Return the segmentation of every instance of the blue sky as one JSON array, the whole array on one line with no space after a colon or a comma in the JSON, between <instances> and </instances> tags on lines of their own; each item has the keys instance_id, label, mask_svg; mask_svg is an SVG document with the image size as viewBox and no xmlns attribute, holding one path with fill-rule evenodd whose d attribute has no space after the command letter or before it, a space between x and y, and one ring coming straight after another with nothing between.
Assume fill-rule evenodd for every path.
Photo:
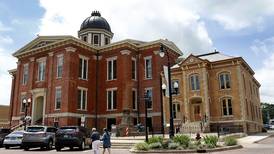
<instances>
[{"instance_id":1,"label":"blue sky","mask_svg":"<svg viewBox=\"0 0 274 154\"><path fill-rule=\"evenodd\" d=\"M187 55L191 53L198 54L213 51L215 48L227 55L241 56L246 60L256 73L255 77L262 85L260 90L261 94L261 101L274 103L274 84L271 82L274 77L274 23L273 19L274 15L274 3L270 0L255 0L251 1L237 0L232 2L229 0L220 1L216 0L205 1L193 0L176 0L169 2L162 0L153 0L149 1L143 0L119 0L115 1L105 0L98 1L90 0L72 0L68 1L64 0L7 0L5 1L0 1L0 104L9 104L10 87L11 79L7 71L16 67L16 59L11 56L11 54L36 37L38 35L72 35L76 37L81 23L94 10L99 10L108 21L114 34L114 41L116 41L128 38L149 41L162 38L166 38L172 41Z\"/></svg>"}]
</instances>

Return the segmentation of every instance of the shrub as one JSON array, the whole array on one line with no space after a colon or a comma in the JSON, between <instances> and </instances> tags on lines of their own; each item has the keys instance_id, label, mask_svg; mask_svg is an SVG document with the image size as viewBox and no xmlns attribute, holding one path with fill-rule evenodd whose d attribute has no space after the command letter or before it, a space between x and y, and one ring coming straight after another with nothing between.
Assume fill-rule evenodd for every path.
<instances>
[{"instance_id":1,"label":"shrub","mask_svg":"<svg viewBox=\"0 0 274 154\"><path fill-rule=\"evenodd\" d=\"M194 142L189 144L188 148L191 149L196 149L197 148L196 141L194 141Z\"/></svg>"},{"instance_id":2,"label":"shrub","mask_svg":"<svg viewBox=\"0 0 274 154\"><path fill-rule=\"evenodd\" d=\"M173 140L175 143L179 143L181 145L185 148L187 148L189 146L191 139L189 136L185 135L178 135L174 136Z\"/></svg>"},{"instance_id":3,"label":"shrub","mask_svg":"<svg viewBox=\"0 0 274 154\"><path fill-rule=\"evenodd\" d=\"M237 145L237 141L236 138L232 137L227 137L224 139L224 143L226 146L230 146Z\"/></svg>"},{"instance_id":4,"label":"shrub","mask_svg":"<svg viewBox=\"0 0 274 154\"><path fill-rule=\"evenodd\" d=\"M146 151L149 150L149 145L145 142L141 142L143 143L138 143L134 145L134 149L142 151Z\"/></svg>"},{"instance_id":5,"label":"shrub","mask_svg":"<svg viewBox=\"0 0 274 154\"><path fill-rule=\"evenodd\" d=\"M203 137L203 140L207 147L209 148L213 148L217 147L218 137L214 135L207 135Z\"/></svg>"},{"instance_id":6,"label":"shrub","mask_svg":"<svg viewBox=\"0 0 274 154\"><path fill-rule=\"evenodd\" d=\"M174 142L176 143L169 143L168 148L169 149L177 149L180 145L181 144Z\"/></svg>"},{"instance_id":7,"label":"shrub","mask_svg":"<svg viewBox=\"0 0 274 154\"><path fill-rule=\"evenodd\" d=\"M158 142L162 144L163 142L163 137L159 136L154 136L148 139L148 144L157 143Z\"/></svg>"},{"instance_id":8,"label":"shrub","mask_svg":"<svg viewBox=\"0 0 274 154\"><path fill-rule=\"evenodd\" d=\"M167 140L163 141L162 146L164 149L167 149L169 144L172 143L172 140L168 139L170 140Z\"/></svg>"},{"instance_id":9,"label":"shrub","mask_svg":"<svg viewBox=\"0 0 274 154\"><path fill-rule=\"evenodd\" d=\"M157 142L149 144L149 149L158 149L162 148L162 144L160 142Z\"/></svg>"}]
</instances>

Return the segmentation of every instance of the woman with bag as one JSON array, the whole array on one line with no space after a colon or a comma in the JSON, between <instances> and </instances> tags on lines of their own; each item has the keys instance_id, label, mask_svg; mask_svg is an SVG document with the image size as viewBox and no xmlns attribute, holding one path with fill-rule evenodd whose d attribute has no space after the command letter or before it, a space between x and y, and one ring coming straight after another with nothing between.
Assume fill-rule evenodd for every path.
<instances>
[{"instance_id":1,"label":"woman with bag","mask_svg":"<svg viewBox=\"0 0 274 154\"><path fill-rule=\"evenodd\" d=\"M103 154L104 154L106 149L107 149L109 154L111 153L110 150L111 147L110 134L106 128L103 129L104 133L102 137L103 145Z\"/></svg>"}]
</instances>

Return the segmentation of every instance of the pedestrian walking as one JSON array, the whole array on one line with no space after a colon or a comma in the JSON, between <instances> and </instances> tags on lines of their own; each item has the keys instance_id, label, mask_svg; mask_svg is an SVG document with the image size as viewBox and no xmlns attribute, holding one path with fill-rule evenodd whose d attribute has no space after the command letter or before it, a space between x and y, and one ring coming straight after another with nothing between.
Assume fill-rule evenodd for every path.
<instances>
[{"instance_id":1,"label":"pedestrian walking","mask_svg":"<svg viewBox=\"0 0 274 154\"><path fill-rule=\"evenodd\" d=\"M103 145L103 154L104 154L106 149L107 149L109 154L111 154L110 148L111 148L110 134L106 128L103 129L104 133L102 137Z\"/></svg>"},{"instance_id":2,"label":"pedestrian walking","mask_svg":"<svg viewBox=\"0 0 274 154\"><path fill-rule=\"evenodd\" d=\"M99 154L100 142L100 135L96 129L97 128L92 128L92 133L91 137L92 143L92 148L94 152L94 154Z\"/></svg>"}]
</instances>

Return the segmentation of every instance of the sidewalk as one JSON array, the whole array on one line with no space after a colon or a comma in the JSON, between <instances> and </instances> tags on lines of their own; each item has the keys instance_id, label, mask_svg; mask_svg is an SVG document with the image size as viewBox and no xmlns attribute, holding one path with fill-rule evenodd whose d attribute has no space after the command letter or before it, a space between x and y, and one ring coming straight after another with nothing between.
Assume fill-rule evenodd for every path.
<instances>
[{"instance_id":1,"label":"sidewalk","mask_svg":"<svg viewBox=\"0 0 274 154\"><path fill-rule=\"evenodd\" d=\"M269 137L274 135L274 132L269 132L265 133L260 133L251 135L238 139L238 144L245 146L243 147L248 146L254 143L257 143Z\"/></svg>"}]
</instances>

